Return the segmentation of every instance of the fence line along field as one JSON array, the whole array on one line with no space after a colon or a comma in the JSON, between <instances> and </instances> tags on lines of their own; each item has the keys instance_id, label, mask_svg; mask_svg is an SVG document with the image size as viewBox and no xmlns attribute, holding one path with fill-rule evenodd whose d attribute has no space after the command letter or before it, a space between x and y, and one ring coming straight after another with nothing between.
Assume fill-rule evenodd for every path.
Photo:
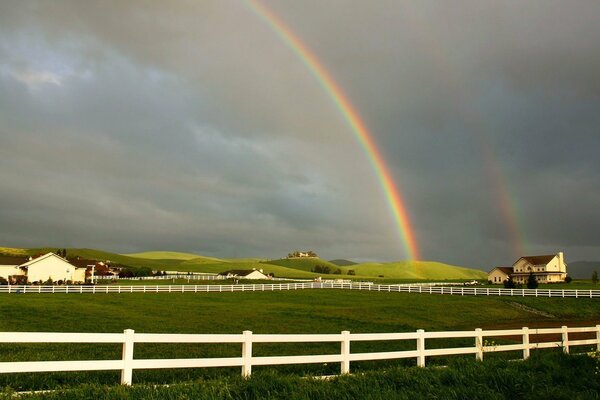
<instances>
[{"instance_id":1,"label":"fence line along field","mask_svg":"<svg viewBox=\"0 0 600 400\"><path fill-rule=\"evenodd\" d=\"M501 296L579 298L600 298L600 290L564 289L517 289L465 287L458 283L457 287L440 285L436 283L424 284L399 284L385 285L357 282L295 282L293 283L272 283L220 285L114 285L68 286L18 285L0 286L0 293L16 294L49 293L81 294L128 293L192 293L215 292L223 293L234 292L263 292L318 289L335 289L379 292L399 292L425 294L434 294L466 296ZM220 280L219 276L198 276L198 280Z\"/></svg>"}]
</instances>

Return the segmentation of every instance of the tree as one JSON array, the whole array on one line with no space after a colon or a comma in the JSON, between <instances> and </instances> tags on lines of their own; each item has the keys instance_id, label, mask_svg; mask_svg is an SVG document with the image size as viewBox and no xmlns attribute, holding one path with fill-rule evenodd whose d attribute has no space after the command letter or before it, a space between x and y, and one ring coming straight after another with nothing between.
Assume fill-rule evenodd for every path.
<instances>
[{"instance_id":1,"label":"tree","mask_svg":"<svg viewBox=\"0 0 600 400\"><path fill-rule=\"evenodd\" d=\"M351 269L353 270L348 270L347 274L350 275L355 275L355 270Z\"/></svg>"},{"instance_id":2,"label":"tree","mask_svg":"<svg viewBox=\"0 0 600 400\"><path fill-rule=\"evenodd\" d=\"M527 284L527 288L530 289L537 289L538 285L538 283L535 277L532 272L530 272L528 277Z\"/></svg>"},{"instance_id":3,"label":"tree","mask_svg":"<svg viewBox=\"0 0 600 400\"><path fill-rule=\"evenodd\" d=\"M509 289L513 289L516 288L516 285L512 278L513 277L510 277L503 282L505 288Z\"/></svg>"},{"instance_id":4,"label":"tree","mask_svg":"<svg viewBox=\"0 0 600 400\"><path fill-rule=\"evenodd\" d=\"M592 274L592 283L594 284L598 284L599 279L598 277L598 273L595 269Z\"/></svg>"},{"instance_id":5,"label":"tree","mask_svg":"<svg viewBox=\"0 0 600 400\"><path fill-rule=\"evenodd\" d=\"M572 279L570 276L566 276L565 281L565 283L571 283Z\"/></svg>"}]
</instances>

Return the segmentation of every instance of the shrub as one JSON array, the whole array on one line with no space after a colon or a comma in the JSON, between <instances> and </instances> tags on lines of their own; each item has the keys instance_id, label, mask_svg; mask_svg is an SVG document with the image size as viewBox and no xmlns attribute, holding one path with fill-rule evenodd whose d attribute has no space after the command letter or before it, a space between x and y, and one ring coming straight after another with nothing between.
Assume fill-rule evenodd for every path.
<instances>
[{"instance_id":1,"label":"shrub","mask_svg":"<svg viewBox=\"0 0 600 400\"><path fill-rule=\"evenodd\" d=\"M341 269L337 268L339 269L336 269L333 273L333 274L340 275L341 275L342 272Z\"/></svg>"},{"instance_id":2,"label":"shrub","mask_svg":"<svg viewBox=\"0 0 600 400\"><path fill-rule=\"evenodd\" d=\"M353 275L354 277L355 273L355 270L348 270L347 275Z\"/></svg>"},{"instance_id":3,"label":"shrub","mask_svg":"<svg viewBox=\"0 0 600 400\"><path fill-rule=\"evenodd\" d=\"M538 283L535 277L532 272L530 272L528 277L527 284L527 288L530 289L535 289L538 287Z\"/></svg>"},{"instance_id":4,"label":"shrub","mask_svg":"<svg viewBox=\"0 0 600 400\"><path fill-rule=\"evenodd\" d=\"M512 277L510 277L504 281L503 284L504 284L504 288L511 289L512 289L516 288L516 284L513 280Z\"/></svg>"},{"instance_id":5,"label":"shrub","mask_svg":"<svg viewBox=\"0 0 600 400\"><path fill-rule=\"evenodd\" d=\"M599 280L598 276L598 272L595 270L594 272L593 270L592 277L592 282L593 284L597 284Z\"/></svg>"},{"instance_id":6,"label":"shrub","mask_svg":"<svg viewBox=\"0 0 600 400\"><path fill-rule=\"evenodd\" d=\"M566 276L565 281L565 283L570 283L572 282L572 278L570 276Z\"/></svg>"}]
</instances>

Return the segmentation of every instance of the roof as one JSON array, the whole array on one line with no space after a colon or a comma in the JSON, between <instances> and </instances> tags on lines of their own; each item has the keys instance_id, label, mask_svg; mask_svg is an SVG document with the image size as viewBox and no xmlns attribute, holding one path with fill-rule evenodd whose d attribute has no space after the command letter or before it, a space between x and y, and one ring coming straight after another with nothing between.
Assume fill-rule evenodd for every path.
<instances>
[{"instance_id":1,"label":"roof","mask_svg":"<svg viewBox=\"0 0 600 400\"><path fill-rule=\"evenodd\" d=\"M256 270L230 270L223 272L219 273L219 275L230 275L245 276L250 274L254 272L258 272L261 273L260 271Z\"/></svg>"},{"instance_id":2,"label":"roof","mask_svg":"<svg viewBox=\"0 0 600 400\"><path fill-rule=\"evenodd\" d=\"M490 272L490 273L495 270L497 269L506 274L509 275L513 273L513 268L511 267L494 267Z\"/></svg>"},{"instance_id":3,"label":"roof","mask_svg":"<svg viewBox=\"0 0 600 400\"><path fill-rule=\"evenodd\" d=\"M57 258L71 265L67 260L51 252L31 260L30 260L22 264L20 264L20 268L24 268L26 269L33 264L48 258L53 257Z\"/></svg>"},{"instance_id":4,"label":"roof","mask_svg":"<svg viewBox=\"0 0 600 400\"><path fill-rule=\"evenodd\" d=\"M515 263L515 264L522 259L528 262L533 265L549 264L548 263L557 255L553 254L551 255L527 256L519 258Z\"/></svg>"},{"instance_id":5,"label":"roof","mask_svg":"<svg viewBox=\"0 0 600 400\"><path fill-rule=\"evenodd\" d=\"M29 257L27 256L0 256L0 265L9 266L17 266L22 264L28 261Z\"/></svg>"}]
</instances>

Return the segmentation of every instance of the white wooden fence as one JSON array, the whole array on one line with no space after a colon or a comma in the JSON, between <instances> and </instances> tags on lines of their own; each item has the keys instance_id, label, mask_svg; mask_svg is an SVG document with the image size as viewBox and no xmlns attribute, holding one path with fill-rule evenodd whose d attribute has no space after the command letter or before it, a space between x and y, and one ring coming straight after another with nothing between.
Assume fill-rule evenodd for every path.
<instances>
[{"instance_id":1,"label":"white wooden fence","mask_svg":"<svg viewBox=\"0 0 600 400\"><path fill-rule=\"evenodd\" d=\"M505 330L490 330L427 332L421 329L415 332L401 333L353 333L345 330L338 334L254 334L249 330L240 334L140 334L128 329L121 333L64 333L8 332L0 333L0 343L122 343L122 358L114 360L53 361L0 362L0 373L16 373L115 370L121 370L121 384L131 385L133 369L156 369L222 367L241 367L242 376L250 376L253 366L328 363L340 363L340 373L345 374L350 372L350 363L356 361L414 358L419 367L425 367L426 357L471 354L475 354L477 360L482 361L485 353L509 351L522 351L524 360L528 358L532 349L561 348L567 354L572 346L592 345L600 352L600 324L592 327L528 328ZM151 359L133 359L135 343L241 343L241 357L215 358ZM253 356L252 347L254 343L319 343L334 342L340 343L340 353L323 355ZM400 341L404 340L415 341L415 350L363 353L351 353L352 342L371 341ZM426 339L450 339L455 338L473 338L473 347L426 348ZM520 343L488 345L484 338L497 337L520 336ZM560 335L560 340L535 342L535 335ZM586 334L590 338L574 340L569 339L571 333Z\"/></svg>"},{"instance_id":2,"label":"white wooden fence","mask_svg":"<svg viewBox=\"0 0 600 400\"><path fill-rule=\"evenodd\" d=\"M461 286L431 286L396 284L384 285L368 283L303 282L297 283L248 284L226 285L86 285L56 286L18 285L0 286L0 293L160 293L176 293L229 292L284 291L288 290L319 289L363 290L381 292L397 292L431 294L497 296L544 297L600 298L600 290L544 289L522 289L484 288Z\"/></svg>"}]
</instances>

